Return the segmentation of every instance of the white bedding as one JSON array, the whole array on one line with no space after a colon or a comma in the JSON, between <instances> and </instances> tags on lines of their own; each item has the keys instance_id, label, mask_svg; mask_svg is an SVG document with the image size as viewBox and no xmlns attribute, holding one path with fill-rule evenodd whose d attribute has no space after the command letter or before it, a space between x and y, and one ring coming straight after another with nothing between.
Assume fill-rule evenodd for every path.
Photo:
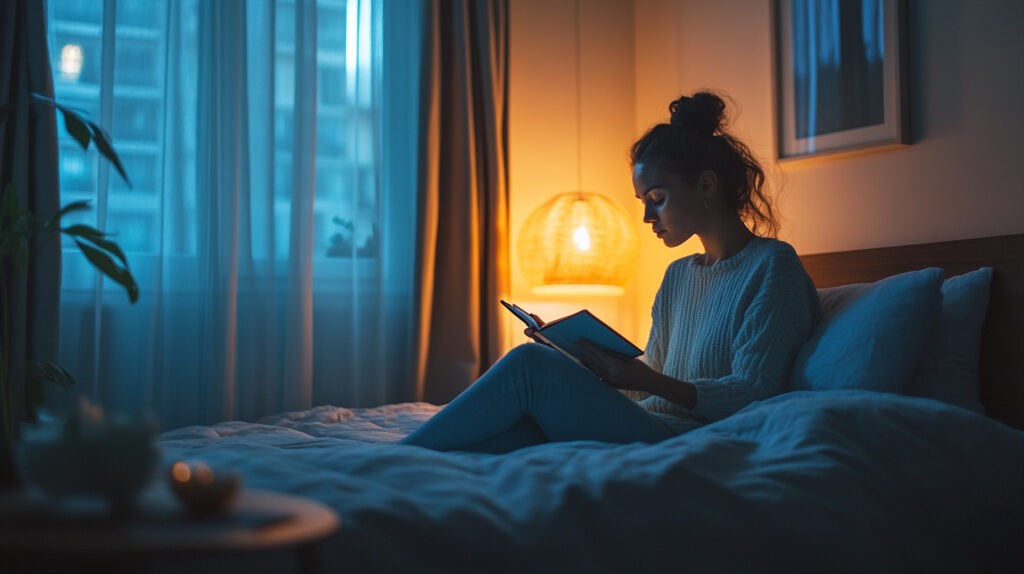
<instances>
[{"instance_id":1,"label":"white bedding","mask_svg":"<svg viewBox=\"0 0 1024 574\"><path fill-rule=\"evenodd\" d=\"M668 570L701 572L830 571L868 572L1018 570L1024 565L1024 434L974 413L928 400L861 391L813 391L791 393L755 404L726 420L658 444L614 445L586 442L541 445L503 456L439 452L389 444L413 430L437 408L416 402L363 410L325 407L263 419L259 424L235 422L173 430L160 437L167 460L198 459L242 473L245 485L313 497L333 507L342 516L343 528L322 546L326 566L347 572L474 571L643 572Z\"/></svg>"}]
</instances>

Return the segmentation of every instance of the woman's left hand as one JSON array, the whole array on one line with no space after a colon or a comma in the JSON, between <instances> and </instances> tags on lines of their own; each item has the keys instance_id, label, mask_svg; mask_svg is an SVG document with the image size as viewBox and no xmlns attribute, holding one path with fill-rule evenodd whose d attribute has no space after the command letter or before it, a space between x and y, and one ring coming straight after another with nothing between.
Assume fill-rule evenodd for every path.
<instances>
[{"instance_id":1,"label":"woman's left hand","mask_svg":"<svg viewBox=\"0 0 1024 574\"><path fill-rule=\"evenodd\" d=\"M577 342L582 349L582 354L579 358L583 365L610 386L620 389L645 391L648 387L645 383L650 379L655 377L658 373L638 358L632 358L602 349L585 340L581 339Z\"/></svg>"}]
</instances>

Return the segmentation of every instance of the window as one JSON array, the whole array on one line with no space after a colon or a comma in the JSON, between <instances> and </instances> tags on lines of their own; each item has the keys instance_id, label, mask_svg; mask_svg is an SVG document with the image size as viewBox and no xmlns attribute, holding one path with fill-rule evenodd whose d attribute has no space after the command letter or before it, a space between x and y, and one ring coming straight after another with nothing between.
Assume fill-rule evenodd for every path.
<instances>
[{"instance_id":1,"label":"window","mask_svg":"<svg viewBox=\"0 0 1024 574\"><path fill-rule=\"evenodd\" d=\"M266 0L228 3L211 0L48 0L49 39L58 101L79 108L108 130L133 182L129 189L95 152L84 154L60 129L62 200L91 199L96 209L75 216L117 235L142 292L138 304L130 305L109 280L98 290L95 272L70 244L64 261L61 309L61 363L77 376L81 389L114 413L150 407L167 426L259 415L318 404L378 405L388 397L407 396L409 357L415 316L415 240L419 59L424 11L419 0ZM297 23L315 28L317 43L296 47ZM381 65L388 48L390 66Z\"/></svg>"},{"instance_id":2,"label":"window","mask_svg":"<svg viewBox=\"0 0 1024 574\"><path fill-rule=\"evenodd\" d=\"M89 199L95 209L74 215L78 220L109 230L127 253L134 268L153 255L190 257L197 253L197 198L191 193L196 172L196 100L199 39L199 0L48 0L49 38L57 101L82 111L109 131L133 184L130 188L92 152L85 154L59 126L62 201ZM315 258L373 258L376 254L378 219L376 71L370 54L376 24L369 1L319 0L317 4L318 57L316 184L314 215ZM276 258L287 257L292 169L295 0L274 1L274 82L273 248ZM76 262L68 258L64 284L89 281L87 272L77 279ZM313 266L318 276L336 274L342 266L325 263ZM254 248L254 257L266 254Z\"/></svg>"}]
</instances>

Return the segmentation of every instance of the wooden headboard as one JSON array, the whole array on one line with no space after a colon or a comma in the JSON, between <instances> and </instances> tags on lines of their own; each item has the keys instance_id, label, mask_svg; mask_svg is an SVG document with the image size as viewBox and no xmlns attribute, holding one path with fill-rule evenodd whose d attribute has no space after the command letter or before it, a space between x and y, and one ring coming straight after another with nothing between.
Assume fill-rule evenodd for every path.
<instances>
[{"instance_id":1,"label":"wooden headboard","mask_svg":"<svg viewBox=\"0 0 1024 574\"><path fill-rule=\"evenodd\" d=\"M800 256L808 272L818 287L826 287L850 283L875 281L893 274L934 266L943 268L948 276L957 275L985 266L993 267L994 271L988 311L982 334L980 365L981 400L989 416L1019 429L1024 429L1024 234L1011 235L807 255Z\"/></svg>"}]
</instances>

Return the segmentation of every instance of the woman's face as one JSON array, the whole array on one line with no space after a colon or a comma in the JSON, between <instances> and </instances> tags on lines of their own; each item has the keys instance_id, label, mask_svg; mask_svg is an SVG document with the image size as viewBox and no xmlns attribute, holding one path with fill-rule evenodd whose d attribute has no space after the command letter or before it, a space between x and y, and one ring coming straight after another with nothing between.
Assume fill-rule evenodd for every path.
<instances>
[{"instance_id":1,"label":"woman's face","mask_svg":"<svg viewBox=\"0 0 1024 574\"><path fill-rule=\"evenodd\" d=\"M695 234L700 234L706 219L706 211L704 197L697 185L684 182L681 177L653 166L637 163L633 171L633 184L636 196L644 205L644 222L651 224L653 232L669 247L674 247L683 243Z\"/></svg>"}]
</instances>

